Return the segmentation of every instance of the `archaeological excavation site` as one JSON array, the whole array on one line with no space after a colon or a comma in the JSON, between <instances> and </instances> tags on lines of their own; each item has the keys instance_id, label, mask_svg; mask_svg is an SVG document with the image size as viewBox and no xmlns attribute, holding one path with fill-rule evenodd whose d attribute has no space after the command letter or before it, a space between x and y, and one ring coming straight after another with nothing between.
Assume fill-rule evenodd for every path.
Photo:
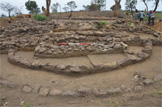
<instances>
[{"instance_id":1,"label":"archaeological excavation site","mask_svg":"<svg viewBox=\"0 0 162 107\"><path fill-rule=\"evenodd\" d=\"M100 11L95 12L73 12L72 17L68 18L70 13L58 13L55 15L50 15L47 19L42 21L34 19L28 15L20 15L11 20L7 19L5 20L1 20L0 27L0 107L162 107L162 32L160 27L148 26L147 24L143 24L129 18L122 12L119 13L119 17L113 17L112 12ZM48 13L43 13L48 17ZM156 20L154 25L157 25Z\"/></svg>"}]
</instances>

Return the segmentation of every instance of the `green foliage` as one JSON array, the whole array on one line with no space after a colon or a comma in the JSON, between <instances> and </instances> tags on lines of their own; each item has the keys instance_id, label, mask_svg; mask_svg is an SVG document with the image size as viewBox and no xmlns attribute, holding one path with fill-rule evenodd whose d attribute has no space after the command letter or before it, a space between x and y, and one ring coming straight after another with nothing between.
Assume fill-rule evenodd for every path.
<instances>
[{"instance_id":1,"label":"green foliage","mask_svg":"<svg viewBox=\"0 0 162 107\"><path fill-rule=\"evenodd\" d=\"M84 4L83 7L86 11L101 11L103 9L101 8L105 6L105 0L92 0L91 4L86 6Z\"/></svg>"},{"instance_id":2,"label":"green foliage","mask_svg":"<svg viewBox=\"0 0 162 107\"><path fill-rule=\"evenodd\" d=\"M77 8L77 6L75 2L76 1L71 1L67 3L67 7L68 5L71 11L72 11Z\"/></svg>"},{"instance_id":3,"label":"green foliage","mask_svg":"<svg viewBox=\"0 0 162 107\"><path fill-rule=\"evenodd\" d=\"M162 18L162 13L156 13L155 16L157 18Z\"/></svg>"},{"instance_id":4,"label":"green foliage","mask_svg":"<svg viewBox=\"0 0 162 107\"><path fill-rule=\"evenodd\" d=\"M132 10L131 11L134 9L135 9L137 2L137 0L126 0L125 5L126 5L126 9L128 10Z\"/></svg>"},{"instance_id":5,"label":"green foliage","mask_svg":"<svg viewBox=\"0 0 162 107\"><path fill-rule=\"evenodd\" d=\"M47 19L48 19L48 18L41 15L36 15L35 14L34 19L39 21L43 21Z\"/></svg>"},{"instance_id":6,"label":"green foliage","mask_svg":"<svg viewBox=\"0 0 162 107\"><path fill-rule=\"evenodd\" d=\"M108 24L108 22L106 21L101 21L96 23L96 28L102 28Z\"/></svg>"},{"instance_id":7,"label":"green foliage","mask_svg":"<svg viewBox=\"0 0 162 107\"><path fill-rule=\"evenodd\" d=\"M36 1L33 1L29 0L25 3L26 8L29 12L31 14L37 13L36 14L40 13L40 9L37 4Z\"/></svg>"},{"instance_id":8,"label":"green foliage","mask_svg":"<svg viewBox=\"0 0 162 107\"><path fill-rule=\"evenodd\" d=\"M104 25L108 24L108 22L106 21L100 21L100 23Z\"/></svg>"},{"instance_id":9,"label":"green foliage","mask_svg":"<svg viewBox=\"0 0 162 107\"><path fill-rule=\"evenodd\" d=\"M21 106L24 107L31 107L31 105L30 105L26 102Z\"/></svg>"},{"instance_id":10,"label":"green foliage","mask_svg":"<svg viewBox=\"0 0 162 107\"><path fill-rule=\"evenodd\" d=\"M79 25L80 25L80 22L76 23Z\"/></svg>"},{"instance_id":11,"label":"green foliage","mask_svg":"<svg viewBox=\"0 0 162 107\"><path fill-rule=\"evenodd\" d=\"M155 90L154 92L154 96L157 96L158 94L162 94L162 89L158 90Z\"/></svg>"},{"instance_id":12,"label":"green foliage","mask_svg":"<svg viewBox=\"0 0 162 107\"><path fill-rule=\"evenodd\" d=\"M58 3L54 4L51 6L51 8L53 13L58 11L58 7L61 5Z\"/></svg>"},{"instance_id":13,"label":"green foliage","mask_svg":"<svg viewBox=\"0 0 162 107\"><path fill-rule=\"evenodd\" d=\"M148 21L148 16L147 14L144 18L145 21Z\"/></svg>"},{"instance_id":14,"label":"green foliage","mask_svg":"<svg viewBox=\"0 0 162 107\"><path fill-rule=\"evenodd\" d=\"M96 4L90 4L92 5L90 5L85 6L84 4L83 9L84 7L86 11L99 11L100 10L98 5Z\"/></svg>"},{"instance_id":15,"label":"green foliage","mask_svg":"<svg viewBox=\"0 0 162 107\"><path fill-rule=\"evenodd\" d=\"M113 11L114 11L115 5L113 5L113 7L112 5L110 9ZM119 7L119 10L121 10L121 4Z\"/></svg>"},{"instance_id":16,"label":"green foliage","mask_svg":"<svg viewBox=\"0 0 162 107\"><path fill-rule=\"evenodd\" d=\"M132 23L130 22L128 22L128 26L131 26Z\"/></svg>"}]
</instances>

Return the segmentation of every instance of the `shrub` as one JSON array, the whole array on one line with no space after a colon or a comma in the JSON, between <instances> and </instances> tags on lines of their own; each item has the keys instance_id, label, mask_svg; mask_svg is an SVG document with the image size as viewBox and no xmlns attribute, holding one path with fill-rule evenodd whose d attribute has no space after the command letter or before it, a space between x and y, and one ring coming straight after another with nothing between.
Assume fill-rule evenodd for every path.
<instances>
[{"instance_id":1,"label":"shrub","mask_svg":"<svg viewBox=\"0 0 162 107\"><path fill-rule=\"evenodd\" d=\"M34 19L39 21L43 21L47 19L48 19L48 18L41 15L36 15L35 14Z\"/></svg>"}]
</instances>

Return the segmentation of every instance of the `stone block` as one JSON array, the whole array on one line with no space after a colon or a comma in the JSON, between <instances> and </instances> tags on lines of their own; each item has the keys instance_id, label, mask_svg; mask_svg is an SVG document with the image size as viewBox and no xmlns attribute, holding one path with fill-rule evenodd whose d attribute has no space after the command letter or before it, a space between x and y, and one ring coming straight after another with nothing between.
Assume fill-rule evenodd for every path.
<instances>
[{"instance_id":1,"label":"stone block","mask_svg":"<svg viewBox=\"0 0 162 107\"><path fill-rule=\"evenodd\" d=\"M77 90L78 96L83 97L84 97L91 93L91 92L90 88L85 87L81 87Z\"/></svg>"},{"instance_id":2,"label":"stone block","mask_svg":"<svg viewBox=\"0 0 162 107\"><path fill-rule=\"evenodd\" d=\"M144 85L148 85L153 83L154 82L153 79L145 79L143 82Z\"/></svg>"},{"instance_id":3,"label":"stone block","mask_svg":"<svg viewBox=\"0 0 162 107\"><path fill-rule=\"evenodd\" d=\"M23 91L27 93L31 92L32 88L28 86L24 86L23 89Z\"/></svg>"},{"instance_id":4,"label":"stone block","mask_svg":"<svg viewBox=\"0 0 162 107\"><path fill-rule=\"evenodd\" d=\"M54 89L50 91L49 94L49 95L53 96L57 96L62 94L62 91L57 89Z\"/></svg>"},{"instance_id":5,"label":"stone block","mask_svg":"<svg viewBox=\"0 0 162 107\"><path fill-rule=\"evenodd\" d=\"M64 92L61 94L64 96L75 96L77 94L72 90L68 90Z\"/></svg>"},{"instance_id":6,"label":"stone block","mask_svg":"<svg viewBox=\"0 0 162 107\"><path fill-rule=\"evenodd\" d=\"M47 88L42 88L44 87L40 88L39 93L39 95L43 96L47 96L49 92L49 89Z\"/></svg>"}]
</instances>

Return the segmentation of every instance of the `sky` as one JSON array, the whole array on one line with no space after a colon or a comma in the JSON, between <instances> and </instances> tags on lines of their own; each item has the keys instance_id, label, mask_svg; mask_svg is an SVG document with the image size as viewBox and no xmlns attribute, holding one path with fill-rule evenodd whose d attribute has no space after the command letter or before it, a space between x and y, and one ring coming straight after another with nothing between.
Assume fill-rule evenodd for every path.
<instances>
[{"instance_id":1,"label":"sky","mask_svg":"<svg viewBox=\"0 0 162 107\"><path fill-rule=\"evenodd\" d=\"M62 11L64 10L62 9L65 5L67 2L71 1L75 1L77 6L79 6L74 10L78 11L76 10L83 10L83 5L89 5L91 2L91 0L51 0L51 5L57 2L58 3L61 5L61 12ZM25 2L29 1L27 0L0 0L0 3L5 2L7 2L13 5L19 7L17 8L21 8L21 12L24 14L28 14L29 11L27 11L25 6ZM138 0L136 7L139 10L145 10L145 6L143 2L141 1L143 0ZM110 10L110 7L115 4L114 1L115 0L106 0L106 10ZM46 0L33 0L36 1L40 9L41 9L42 6L46 7ZM154 8L154 2L148 2L148 4L149 10L153 10ZM159 5L157 9L157 11L162 11L162 0L160 0ZM123 10L125 9L125 1L127 0L121 0L122 11ZM0 16L2 13L7 15L8 14L4 11L0 9ZM59 12L60 10L60 9L58 10Z\"/></svg>"}]
</instances>

